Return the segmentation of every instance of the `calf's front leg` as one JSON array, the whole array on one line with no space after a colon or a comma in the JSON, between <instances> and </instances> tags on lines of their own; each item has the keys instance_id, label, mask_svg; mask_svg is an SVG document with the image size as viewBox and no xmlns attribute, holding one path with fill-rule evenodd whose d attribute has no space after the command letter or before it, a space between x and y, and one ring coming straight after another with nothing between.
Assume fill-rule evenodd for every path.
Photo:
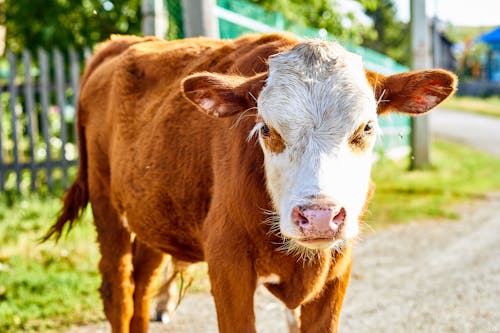
<instances>
[{"instance_id":1,"label":"calf's front leg","mask_svg":"<svg viewBox=\"0 0 500 333\"><path fill-rule=\"evenodd\" d=\"M255 333L254 296L256 288L256 275L250 260L244 256L244 252L226 247L223 252L213 253L207 253L207 258L211 290L215 302L219 329L219 333L232 333L236 332L247 333Z\"/></svg>"},{"instance_id":2,"label":"calf's front leg","mask_svg":"<svg viewBox=\"0 0 500 333\"><path fill-rule=\"evenodd\" d=\"M315 298L301 306L300 315L300 332L305 333L318 333L329 332L334 333L338 332L340 313L343 301L350 277L351 269L351 264L349 264L346 270L340 277L327 281L321 293Z\"/></svg>"}]
</instances>

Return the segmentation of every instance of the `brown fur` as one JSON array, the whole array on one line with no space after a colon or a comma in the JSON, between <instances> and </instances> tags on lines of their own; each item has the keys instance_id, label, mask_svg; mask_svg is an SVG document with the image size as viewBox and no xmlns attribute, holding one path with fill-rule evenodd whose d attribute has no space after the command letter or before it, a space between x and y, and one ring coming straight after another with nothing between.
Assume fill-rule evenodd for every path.
<instances>
[{"instance_id":1,"label":"brown fur","mask_svg":"<svg viewBox=\"0 0 500 333\"><path fill-rule=\"evenodd\" d=\"M285 143L281 136L280 135L274 128L270 127L269 128L269 135L264 137L264 138L263 142L267 149L274 153L281 153L285 148Z\"/></svg>"},{"instance_id":2,"label":"brown fur","mask_svg":"<svg viewBox=\"0 0 500 333\"><path fill-rule=\"evenodd\" d=\"M455 92L457 88L457 77L446 70L438 69L426 70L409 72L388 76L366 70L366 76L373 89L378 102L378 114L386 113L391 111L402 112L415 115L427 112L433 108Z\"/></svg>"},{"instance_id":3,"label":"brown fur","mask_svg":"<svg viewBox=\"0 0 500 333\"><path fill-rule=\"evenodd\" d=\"M365 124L362 124L353 134L349 139L349 144L352 150L355 151L362 152L369 148L371 143L375 140L373 133L372 134L368 134L364 132Z\"/></svg>"},{"instance_id":4,"label":"brown fur","mask_svg":"<svg viewBox=\"0 0 500 333\"><path fill-rule=\"evenodd\" d=\"M304 262L276 250L280 241L276 235L269 234L262 209L271 209L263 172L263 155L258 143L247 141L247 136L254 125L254 120L234 114L257 106L255 100L264 83L269 56L293 48L299 41L289 36L272 34L243 37L233 41L212 40L200 38L169 42L160 41L153 38L115 37L103 44L87 68L82 81L78 114L80 164L77 178L66 194L63 209L56 223L46 235L59 237L66 223L72 223L87 203L91 202L102 258L99 266L102 277L101 293L105 312L114 332L146 332L148 325L148 311L152 282L164 262L164 253L169 253L177 260L189 262L207 261L220 332L255 332L253 301L258 276L277 275L282 279L279 284L267 284L267 288L290 308L301 307L301 332L337 332L340 309L349 278L351 263L351 244L347 245L342 253L322 252L314 261ZM220 99L234 104L229 108L220 107L219 94L231 94ZM213 105L199 106L208 95L217 102ZM234 79L219 80L218 74L231 74ZM201 109L214 117L208 117Z\"/></svg>"}]
</instances>

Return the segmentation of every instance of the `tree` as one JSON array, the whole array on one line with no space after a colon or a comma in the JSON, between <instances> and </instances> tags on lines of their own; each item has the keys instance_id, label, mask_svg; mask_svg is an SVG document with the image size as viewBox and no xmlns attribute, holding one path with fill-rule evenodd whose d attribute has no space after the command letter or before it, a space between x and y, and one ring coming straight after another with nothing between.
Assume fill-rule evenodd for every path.
<instances>
[{"instance_id":1,"label":"tree","mask_svg":"<svg viewBox=\"0 0 500 333\"><path fill-rule=\"evenodd\" d=\"M409 65L409 29L407 24L397 20L395 4L393 0L356 0L362 7L364 12L372 21L372 26L362 24L353 13L344 13L340 7L340 0L312 0L308 1L298 0L251 0L256 3L271 11L280 11L288 20L316 28L324 28L339 40L355 44L360 44L385 54L404 64Z\"/></svg>"},{"instance_id":2,"label":"tree","mask_svg":"<svg viewBox=\"0 0 500 333\"><path fill-rule=\"evenodd\" d=\"M49 49L55 47L64 48L70 45L79 48L94 44L105 39L112 33L124 33L139 34L141 30L140 20L141 16L141 0L8 0L3 3L0 13L0 24L5 25L7 30L6 35L6 46L14 51L21 51L24 47L34 51L39 47Z\"/></svg>"},{"instance_id":3,"label":"tree","mask_svg":"<svg viewBox=\"0 0 500 333\"><path fill-rule=\"evenodd\" d=\"M341 9L338 0L311 0L307 1L299 0L251 0L270 11L279 12L290 21L314 28L324 29L336 38L342 41L358 44L362 41L360 37L365 34L369 34L370 27L362 24L353 13L349 13L345 14Z\"/></svg>"},{"instance_id":4,"label":"tree","mask_svg":"<svg viewBox=\"0 0 500 333\"><path fill-rule=\"evenodd\" d=\"M372 19L374 30L374 34L367 34L363 35L362 45L385 54L403 64L409 66L411 61L410 56L410 36L409 25L397 20L395 4L393 0L357 0L363 5L365 14Z\"/></svg>"},{"instance_id":5,"label":"tree","mask_svg":"<svg viewBox=\"0 0 500 333\"><path fill-rule=\"evenodd\" d=\"M17 52L25 48L36 50L39 46L48 49L55 47L64 48L70 45L79 48L94 44L105 39L113 33L141 34L141 0L5 0L0 6L0 24L5 25L7 29L6 39L7 47ZM281 12L289 21L318 29L325 29L338 40L354 44L360 44L386 54L403 63L408 64L409 33L407 25L396 20L394 0L356 0L362 6L365 13L373 22L373 26L364 24L352 13L346 13L341 9L340 0L248 0L274 12ZM180 0L166 0L171 10L169 37L182 37L181 29L171 24L175 21L173 15L177 15L180 23Z\"/></svg>"}]
</instances>

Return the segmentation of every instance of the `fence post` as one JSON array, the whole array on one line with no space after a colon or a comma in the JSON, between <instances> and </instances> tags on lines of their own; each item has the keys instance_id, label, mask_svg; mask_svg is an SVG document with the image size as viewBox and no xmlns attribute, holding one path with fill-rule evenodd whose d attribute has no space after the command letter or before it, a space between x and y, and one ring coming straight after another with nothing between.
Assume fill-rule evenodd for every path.
<instances>
[{"instance_id":1,"label":"fence post","mask_svg":"<svg viewBox=\"0 0 500 333\"><path fill-rule=\"evenodd\" d=\"M411 0L411 19L412 69L416 70L430 68L429 35L429 28L427 22L426 15L425 0ZM427 115L420 116L411 118L411 134L410 138L411 142L411 169L420 169L430 165L429 150L430 145L429 124L429 120Z\"/></svg>"},{"instance_id":2,"label":"fence post","mask_svg":"<svg viewBox=\"0 0 500 333\"><path fill-rule=\"evenodd\" d=\"M143 19L142 22L142 31L143 35L148 36L155 36L160 38L164 38L166 34L167 30L167 19L165 6L163 0L142 0L141 9Z\"/></svg>"},{"instance_id":3,"label":"fence post","mask_svg":"<svg viewBox=\"0 0 500 333\"><path fill-rule=\"evenodd\" d=\"M61 163L63 174L63 186L66 188L68 184L68 162L66 156L66 144L68 139L66 122L65 115L65 89L64 60L61 51L55 48L54 52L55 78L56 98L59 109L60 117L60 129L61 151Z\"/></svg>"},{"instance_id":4,"label":"fence post","mask_svg":"<svg viewBox=\"0 0 500 333\"><path fill-rule=\"evenodd\" d=\"M50 141L49 104L50 99L49 78L49 64L48 55L45 50L39 49L37 53L40 69L39 91L40 93L41 118L42 128L42 134L44 139L46 151L45 162L45 166L47 178L47 183L49 191L53 191L52 168L53 170L52 161L52 149Z\"/></svg>"},{"instance_id":5,"label":"fence post","mask_svg":"<svg viewBox=\"0 0 500 333\"><path fill-rule=\"evenodd\" d=\"M182 0L183 19L184 31L185 37L191 37L204 36L212 38L219 38L218 20L215 14L215 8L216 4L215 0Z\"/></svg>"},{"instance_id":6,"label":"fence post","mask_svg":"<svg viewBox=\"0 0 500 333\"><path fill-rule=\"evenodd\" d=\"M18 92L16 84L17 68L17 63L15 55L11 51L7 51L7 56L9 64L9 106L11 114L11 126L12 130L13 150L13 155L14 161L13 165L16 176L16 191L20 194L21 176L21 168L19 162L19 156L18 133L18 124L16 111L17 101L17 96Z\"/></svg>"},{"instance_id":7,"label":"fence post","mask_svg":"<svg viewBox=\"0 0 500 333\"><path fill-rule=\"evenodd\" d=\"M62 173L62 184L65 188L68 183L68 168L75 164L76 160L70 155L69 144L74 142L76 138L69 135L74 132L70 124L70 114L68 110L69 104L76 104L79 76L79 56L75 50L69 48L69 75L65 74L65 59L63 53L57 49L53 49L53 58L44 50L38 49L35 55L24 49L19 55L7 49L5 58L9 68L7 82L2 89L1 96L5 98L5 103L0 103L0 118L10 123L6 126L0 126L0 191L13 190L20 194L27 189L34 192L40 189L40 176L46 170L46 182L51 193L54 183L53 170L60 167ZM51 134L51 120L55 120L59 125L59 134ZM51 105L58 105L60 113L49 115ZM38 62L39 75L34 74L33 62ZM60 155L54 150L60 141ZM54 80L50 77L53 69Z\"/></svg>"},{"instance_id":8,"label":"fence post","mask_svg":"<svg viewBox=\"0 0 500 333\"><path fill-rule=\"evenodd\" d=\"M78 56L76 52L73 48L69 49L70 73L70 81L72 93L73 114L73 131L74 135L71 140L76 143L77 141L77 114L78 106L79 88L80 68L78 60Z\"/></svg>"},{"instance_id":9,"label":"fence post","mask_svg":"<svg viewBox=\"0 0 500 333\"><path fill-rule=\"evenodd\" d=\"M28 50L24 50L22 53L25 74L24 79L24 90L25 108L24 112L27 117L27 130L29 146L30 165L31 175L31 189L34 193L36 190L36 179L35 150L36 150L35 143L35 137L39 137L35 133L36 124L36 119L34 115L34 102L33 79L31 73L31 56Z\"/></svg>"}]
</instances>

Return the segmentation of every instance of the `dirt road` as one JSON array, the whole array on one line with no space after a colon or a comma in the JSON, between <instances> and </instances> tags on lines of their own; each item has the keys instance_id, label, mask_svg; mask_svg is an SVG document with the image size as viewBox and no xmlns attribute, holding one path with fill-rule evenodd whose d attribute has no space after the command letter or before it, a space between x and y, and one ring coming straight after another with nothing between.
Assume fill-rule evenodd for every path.
<instances>
[{"instance_id":1,"label":"dirt road","mask_svg":"<svg viewBox=\"0 0 500 333\"><path fill-rule=\"evenodd\" d=\"M489 195L484 201L464 209L461 220L453 222L430 222L392 228L388 230L378 230L376 234L366 236L366 240L357 246L353 280L349 288L343 313L342 332L500 332L500 194Z\"/></svg>"},{"instance_id":2,"label":"dirt road","mask_svg":"<svg viewBox=\"0 0 500 333\"><path fill-rule=\"evenodd\" d=\"M458 221L435 221L392 227L374 232L365 232L363 238L355 247L355 258L352 281L349 287L342 316L341 332L371 333L412 332L476 332L487 333L500 332L500 194L492 194L469 207L461 208L463 218ZM169 333L217 332L213 301L209 295L193 294L186 297L178 310L175 320L171 325L153 324L150 332ZM283 307L263 289L259 289L256 301L258 331L267 333L284 332L286 328ZM69 332L109 332L105 323L96 326L74 328Z\"/></svg>"},{"instance_id":3,"label":"dirt road","mask_svg":"<svg viewBox=\"0 0 500 333\"><path fill-rule=\"evenodd\" d=\"M480 149L495 155L500 156L500 118L484 116L464 112L440 109L430 113L430 128L433 135L455 142L463 143L467 145Z\"/></svg>"}]
</instances>

